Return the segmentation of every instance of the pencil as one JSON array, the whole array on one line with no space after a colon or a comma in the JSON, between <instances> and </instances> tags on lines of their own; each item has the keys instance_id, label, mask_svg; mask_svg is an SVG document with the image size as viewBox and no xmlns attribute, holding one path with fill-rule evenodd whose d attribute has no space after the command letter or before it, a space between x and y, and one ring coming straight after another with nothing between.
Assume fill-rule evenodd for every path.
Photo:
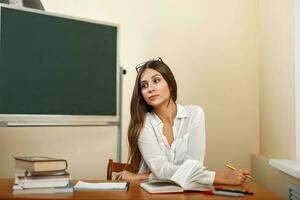
<instances>
[{"instance_id":1,"label":"pencil","mask_svg":"<svg viewBox=\"0 0 300 200\"><path fill-rule=\"evenodd\" d=\"M225 165L225 166L230 169L235 171L238 170L234 167L228 164ZM253 177L249 175L245 175L246 177L252 180L254 180L254 178Z\"/></svg>"}]
</instances>

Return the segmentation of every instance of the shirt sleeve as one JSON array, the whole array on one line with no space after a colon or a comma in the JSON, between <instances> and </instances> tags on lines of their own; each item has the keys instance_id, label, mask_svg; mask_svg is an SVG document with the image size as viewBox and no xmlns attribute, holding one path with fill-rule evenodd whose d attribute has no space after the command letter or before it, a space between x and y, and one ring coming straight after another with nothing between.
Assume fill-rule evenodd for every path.
<instances>
[{"instance_id":1,"label":"shirt sleeve","mask_svg":"<svg viewBox=\"0 0 300 200\"><path fill-rule=\"evenodd\" d=\"M190 134L187 147L187 159L197 160L203 166L204 159L205 155L206 144L205 139L206 141L205 132L205 116L203 111L201 107L200 109L197 105L195 115L192 116ZM207 170L203 170L200 177L199 176L199 181L202 183L209 184L213 184L214 179L215 175L215 172Z\"/></svg>"},{"instance_id":2,"label":"shirt sleeve","mask_svg":"<svg viewBox=\"0 0 300 200\"><path fill-rule=\"evenodd\" d=\"M139 137L138 144L140 152L144 160L148 166L152 174L151 176L158 177L156 178L163 179L170 179L175 172L180 166L169 162L168 161L166 156L159 146L157 139L152 126L151 125L149 121L147 122L146 120L144 127L141 132Z\"/></svg>"},{"instance_id":3,"label":"shirt sleeve","mask_svg":"<svg viewBox=\"0 0 300 200\"><path fill-rule=\"evenodd\" d=\"M189 138L187 148L187 155L188 159L198 160L199 161L201 165L203 165L205 153L206 144L205 129L205 117L202 108L198 107L195 108L196 112L193 113L191 121L191 128L189 132Z\"/></svg>"}]
</instances>

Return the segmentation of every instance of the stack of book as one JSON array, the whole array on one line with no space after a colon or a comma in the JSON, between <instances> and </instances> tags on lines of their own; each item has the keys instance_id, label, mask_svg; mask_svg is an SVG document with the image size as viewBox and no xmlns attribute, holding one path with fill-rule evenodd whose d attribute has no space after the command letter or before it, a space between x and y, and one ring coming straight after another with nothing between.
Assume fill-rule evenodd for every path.
<instances>
[{"instance_id":1,"label":"stack of book","mask_svg":"<svg viewBox=\"0 0 300 200\"><path fill-rule=\"evenodd\" d=\"M13 194L23 194L62 193L73 193L73 187L70 180L70 174L66 171L67 167L67 161L64 159L58 159L41 156L29 156L23 157L17 156L19 157L14 157L15 161L15 171L16 169L15 183L13 187Z\"/></svg>"}]
</instances>

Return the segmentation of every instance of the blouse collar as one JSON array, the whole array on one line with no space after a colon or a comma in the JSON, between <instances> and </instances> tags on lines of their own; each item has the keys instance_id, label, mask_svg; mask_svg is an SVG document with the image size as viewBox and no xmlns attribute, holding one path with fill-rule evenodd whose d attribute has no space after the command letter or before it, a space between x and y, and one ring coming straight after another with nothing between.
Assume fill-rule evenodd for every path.
<instances>
[{"instance_id":1,"label":"blouse collar","mask_svg":"<svg viewBox=\"0 0 300 200\"><path fill-rule=\"evenodd\" d=\"M189 117L187 111L185 107L179 104L176 104L177 108L177 110L176 117L174 118L179 119ZM151 111L150 116L151 114L151 120L154 126L157 126L163 122L161 120L154 111Z\"/></svg>"}]
</instances>

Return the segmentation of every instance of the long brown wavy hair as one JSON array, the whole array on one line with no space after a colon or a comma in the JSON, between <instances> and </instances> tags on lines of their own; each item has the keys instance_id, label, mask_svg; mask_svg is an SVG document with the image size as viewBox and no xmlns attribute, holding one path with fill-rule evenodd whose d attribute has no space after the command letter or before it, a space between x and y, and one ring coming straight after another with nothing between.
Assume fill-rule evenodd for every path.
<instances>
[{"instance_id":1,"label":"long brown wavy hair","mask_svg":"<svg viewBox=\"0 0 300 200\"><path fill-rule=\"evenodd\" d=\"M151 60L146 62L137 68L138 73L136 79L134 88L131 100L131 104L130 109L131 118L128 130L129 154L128 158L128 162L131 163L131 168L132 172L137 173L139 170L142 158L141 159L141 154L138 147L138 139L141 132L143 128L146 113L152 111L152 106L148 105L142 96L140 82L141 76L146 69L150 68L159 72L166 81L168 85L170 92L170 97L169 102L171 99L175 102L177 98L177 84L173 74L168 65L163 62L161 58L157 60Z\"/></svg>"}]
</instances>

